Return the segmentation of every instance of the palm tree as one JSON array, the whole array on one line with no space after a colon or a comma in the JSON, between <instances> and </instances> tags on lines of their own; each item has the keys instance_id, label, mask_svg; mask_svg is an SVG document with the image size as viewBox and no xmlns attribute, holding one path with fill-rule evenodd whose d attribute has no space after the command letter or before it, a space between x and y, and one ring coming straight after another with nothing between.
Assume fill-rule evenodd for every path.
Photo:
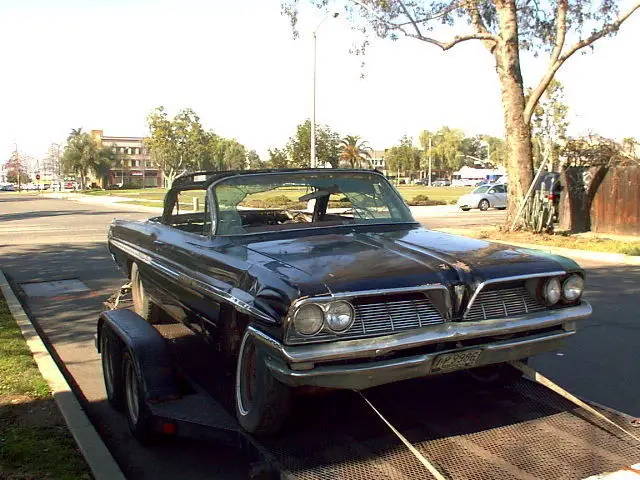
<instances>
[{"instance_id":1,"label":"palm tree","mask_svg":"<svg viewBox=\"0 0 640 480\"><path fill-rule=\"evenodd\" d=\"M369 146L368 146L366 141L362 141L359 136L348 135L340 141L341 148L341 152L340 154L341 160L352 168L365 168L371 166L371 160L373 149Z\"/></svg>"},{"instance_id":2,"label":"palm tree","mask_svg":"<svg viewBox=\"0 0 640 480\"><path fill-rule=\"evenodd\" d=\"M79 136L82 135L82 127L78 128L72 128L70 133L67 138L67 141L71 140L71 139Z\"/></svg>"}]
</instances>

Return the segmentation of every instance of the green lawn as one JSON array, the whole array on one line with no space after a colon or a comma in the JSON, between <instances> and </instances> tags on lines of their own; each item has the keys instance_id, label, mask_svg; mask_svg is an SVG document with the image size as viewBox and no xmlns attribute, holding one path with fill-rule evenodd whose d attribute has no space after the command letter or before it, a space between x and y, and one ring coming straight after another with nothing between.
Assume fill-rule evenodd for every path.
<instances>
[{"instance_id":1,"label":"green lawn","mask_svg":"<svg viewBox=\"0 0 640 480\"><path fill-rule=\"evenodd\" d=\"M48 386L40 374L29 350L4 300L0 294L0 479L91 479L90 472L69 431L50 393Z\"/></svg>"},{"instance_id":2,"label":"green lawn","mask_svg":"<svg viewBox=\"0 0 640 480\"><path fill-rule=\"evenodd\" d=\"M429 197L430 199L443 201L449 204L456 200L462 195L470 192L474 187L442 187L408 186L401 185L398 189L402 196L408 201L419 195L424 195ZM167 189L155 188L153 189L117 190L94 190L83 192L89 195L106 195L131 198L132 200L128 202L150 206L161 206L165 194ZM278 190L278 195L284 195L293 202L297 202L299 197L309 192L303 189L292 188L286 189ZM192 198L196 196L203 198L202 192L183 192L181 195L181 203L188 204L192 204ZM264 200L274 196L274 192L263 192L252 195L251 198L255 200Z\"/></svg>"}]
</instances>

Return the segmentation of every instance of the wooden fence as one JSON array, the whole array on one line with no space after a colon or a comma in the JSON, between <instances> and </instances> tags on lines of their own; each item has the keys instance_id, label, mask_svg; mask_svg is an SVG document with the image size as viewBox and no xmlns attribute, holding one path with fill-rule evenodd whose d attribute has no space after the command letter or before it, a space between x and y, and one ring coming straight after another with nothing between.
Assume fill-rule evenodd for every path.
<instances>
[{"instance_id":1,"label":"wooden fence","mask_svg":"<svg viewBox=\"0 0 640 480\"><path fill-rule=\"evenodd\" d=\"M640 235L640 166L628 166L624 167L614 167L609 169L599 186L593 198L590 214L591 218L591 230L595 232L632 235Z\"/></svg>"}]
</instances>

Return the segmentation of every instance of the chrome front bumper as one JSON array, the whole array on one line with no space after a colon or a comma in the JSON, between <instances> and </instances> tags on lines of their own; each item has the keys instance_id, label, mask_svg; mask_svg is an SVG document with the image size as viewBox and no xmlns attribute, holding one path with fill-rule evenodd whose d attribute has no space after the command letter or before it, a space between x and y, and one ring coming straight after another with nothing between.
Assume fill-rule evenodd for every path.
<instances>
[{"instance_id":1,"label":"chrome front bumper","mask_svg":"<svg viewBox=\"0 0 640 480\"><path fill-rule=\"evenodd\" d=\"M264 351L267 365L278 380L290 386L316 386L359 390L388 383L436 374L431 369L433 361L438 355L470 349L482 349L474 366L480 366L521 359L560 348L564 340L575 333L575 322L589 316L592 311L591 305L583 300L578 306L534 314L502 319L473 322L449 322L424 328L419 331L406 332L379 337L299 346L285 346L251 326L249 330L259 348ZM474 347L461 347L438 352L404 356L397 355L404 350L418 348L423 346L475 339ZM517 338L498 340L489 338L520 333ZM556 327L554 330L541 333L535 331ZM393 353L394 359L380 359ZM480 340L488 336L486 343Z\"/></svg>"}]
</instances>

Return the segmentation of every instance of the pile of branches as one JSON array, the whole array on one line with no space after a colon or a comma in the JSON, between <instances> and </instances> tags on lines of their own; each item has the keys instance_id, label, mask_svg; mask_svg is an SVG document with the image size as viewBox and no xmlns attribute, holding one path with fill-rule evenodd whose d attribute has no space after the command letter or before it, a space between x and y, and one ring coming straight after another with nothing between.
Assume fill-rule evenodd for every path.
<instances>
[{"instance_id":1,"label":"pile of branches","mask_svg":"<svg viewBox=\"0 0 640 480\"><path fill-rule=\"evenodd\" d=\"M607 167L633 165L640 165L640 159L637 158L638 144L630 143L632 144L621 145L613 140L599 135L588 135L588 136L568 140L562 151L562 155L564 158L563 168L574 167Z\"/></svg>"}]
</instances>

